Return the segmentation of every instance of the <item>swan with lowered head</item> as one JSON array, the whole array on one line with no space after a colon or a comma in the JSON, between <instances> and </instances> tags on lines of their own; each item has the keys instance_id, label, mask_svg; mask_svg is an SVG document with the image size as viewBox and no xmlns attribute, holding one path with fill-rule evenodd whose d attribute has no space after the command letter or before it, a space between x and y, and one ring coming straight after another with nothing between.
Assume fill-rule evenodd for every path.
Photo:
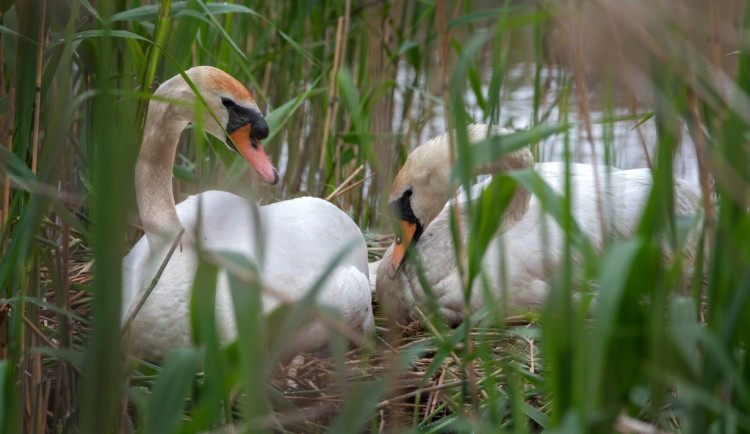
<instances>
[{"instance_id":1,"label":"swan with lowered head","mask_svg":"<svg viewBox=\"0 0 750 434\"><path fill-rule=\"evenodd\" d=\"M149 105L142 145L135 172L137 202L145 234L123 260L123 311L121 320L124 325L135 309L166 255L169 246L183 228L185 232L156 285L129 326L131 348L134 354L145 359L160 361L175 347L190 345L192 341L189 310L192 288L198 262L199 249L240 253L258 265L262 284L273 290L262 293L263 310L267 313L281 303L299 300L344 248L351 248L324 283L316 297L317 303L337 309L342 315L347 327L355 332L366 333L373 328L366 245L359 229L348 215L330 203L316 198L300 198L258 207L243 198L227 192L209 191L192 196L175 206L172 188L172 172L179 136L188 123L195 122L196 95L183 77L178 75L161 84ZM205 131L224 140L228 147L243 156L263 179L272 185L278 182L278 174L266 155L260 142L268 136L268 126L248 90L236 80L219 69L203 66L185 71L205 103L207 112L202 115ZM216 321L220 339L226 341L235 340L237 333L227 271L222 269L218 275L216 291ZM320 323L299 331L289 351L311 351L323 346L327 340L327 331Z\"/></svg>"},{"instance_id":2,"label":"swan with lowered head","mask_svg":"<svg viewBox=\"0 0 750 434\"><path fill-rule=\"evenodd\" d=\"M406 249L411 245L430 284L441 314L447 323L454 325L464 320L464 295L454 253L450 224L450 208L447 204L451 193L450 144L446 133L418 146L409 156L394 180L389 200L400 227L400 235L386 252L378 267L376 285L377 299L396 321L406 322L413 313L413 307L427 305L427 296L419 281L416 269L405 258ZM488 247L481 264L492 295L504 299L512 310L540 308L548 291L548 281L562 264L565 234L553 217L544 214L538 198L519 186L504 213L498 234ZM592 165L570 164L572 214L581 230L598 249L602 246L601 222L597 203L601 200L605 207L605 218L611 234L621 237L631 235L637 227L652 185L649 169L620 170L603 167L595 174ZM477 174L491 174L516 169L533 169L558 194L562 194L566 176L564 163L534 163L530 150L523 148L481 168ZM700 204L700 191L683 181L675 180L675 213L684 215L695 214ZM490 135L503 134L504 130L477 124L468 127L469 143L477 143ZM487 303L480 279L476 279L469 300L471 313L477 311ZM683 253L683 273L692 273L694 251L688 245ZM473 187L470 198L490 183L489 179ZM464 223L460 232L460 241L465 244L468 238L468 231ZM595 175L601 179L601 196L597 192ZM459 209L463 210L462 202L468 200L464 194L459 200Z\"/></svg>"}]
</instances>

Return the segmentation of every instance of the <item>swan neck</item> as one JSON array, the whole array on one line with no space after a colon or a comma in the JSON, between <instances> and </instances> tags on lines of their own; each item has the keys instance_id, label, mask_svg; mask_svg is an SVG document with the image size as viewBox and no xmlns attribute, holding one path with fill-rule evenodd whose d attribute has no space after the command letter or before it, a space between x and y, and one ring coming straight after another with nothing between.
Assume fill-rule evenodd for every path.
<instances>
[{"instance_id":1,"label":"swan neck","mask_svg":"<svg viewBox=\"0 0 750 434\"><path fill-rule=\"evenodd\" d=\"M163 246L171 241L182 228L176 209L172 186L172 171L180 134L189 121L180 110L174 110L171 105L162 101L152 100L149 105L142 145L136 166L135 177L136 196L141 220L151 249Z\"/></svg>"},{"instance_id":2,"label":"swan neck","mask_svg":"<svg viewBox=\"0 0 750 434\"><path fill-rule=\"evenodd\" d=\"M528 148L522 148L507 155L495 161L490 162L480 166L475 170L475 175L492 175L506 172L514 170L533 169L534 165L533 155Z\"/></svg>"},{"instance_id":3,"label":"swan neck","mask_svg":"<svg viewBox=\"0 0 750 434\"><path fill-rule=\"evenodd\" d=\"M493 175L503 173L514 170L533 169L534 165L533 155L528 148L523 148L505 156L498 160L486 164L477 168L476 175ZM517 184L515 192L504 212L500 228L501 233L506 232L522 219L528 210L532 195L528 190Z\"/></svg>"}]
</instances>

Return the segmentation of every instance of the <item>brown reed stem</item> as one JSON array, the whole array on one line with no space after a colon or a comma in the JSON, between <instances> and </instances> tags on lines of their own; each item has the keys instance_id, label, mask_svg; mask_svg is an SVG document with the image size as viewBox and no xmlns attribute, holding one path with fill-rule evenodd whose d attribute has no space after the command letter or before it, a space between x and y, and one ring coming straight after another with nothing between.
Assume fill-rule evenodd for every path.
<instances>
[{"instance_id":1,"label":"brown reed stem","mask_svg":"<svg viewBox=\"0 0 750 434\"><path fill-rule=\"evenodd\" d=\"M438 404L439 390L433 390L430 394L426 408L424 419L434 412ZM445 377L448 369L442 369L437 385L440 386L444 384Z\"/></svg>"},{"instance_id":2,"label":"brown reed stem","mask_svg":"<svg viewBox=\"0 0 750 434\"><path fill-rule=\"evenodd\" d=\"M35 335L41 339L46 344L51 348L58 349L59 347L58 345L48 339L44 333L36 326L37 325L24 315L23 318L24 323L33 331Z\"/></svg>"},{"instance_id":3,"label":"brown reed stem","mask_svg":"<svg viewBox=\"0 0 750 434\"><path fill-rule=\"evenodd\" d=\"M334 122L338 104L336 97L336 78L338 71L339 59L341 55L341 51L344 23L344 17L339 17L337 24L337 28L335 44L334 60L329 78L328 107L324 124L323 138L321 143L321 151L319 163L319 170L325 169L325 163L327 144L332 122Z\"/></svg>"},{"instance_id":4,"label":"brown reed stem","mask_svg":"<svg viewBox=\"0 0 750 434\"><path fill-rule=\"evenodd\" d=\"M438 391L457 386L459 386L464 383L464 380L458 380L450 382L423 388L401 395L379 402L375 407L376 410L386 407L391 404L412 398L419 393Z\"/></svg>"},{"instance_id":5,"label":"brown reed stem","mask_svg":"<svg viewBox=\"0 0 750 434\"><path fill-rule=\"evenodd\" d=\"M591 157L592 162L591 167L594 183L597 211L599 215L599 222L601 239L607 241L606 218L602 201L602 192L600 183L598 167L599 165L591 124L591 114L588 101L588 92L586 82L586 75L583 63L583 44L580 30L573 21L569 21L569 33L572 40L573 48L573 57L575 74L576 88L578 95L578 102L577 106L580 117L583 119L586 136L586 140L590 147ZM575 7L571 3L571 8Z\"/></svg>"},{"instance_id":6,"label":"brown reed stem","mask_svg":"<svg viewBox=\"0 0 750 434\"><path fill-rule=\"evenodd\" d=\"M340 196L345 194L350 191L362 184L366 181L372 178L375 174L374 172L372 173L366 177L356 182L340 191L337 195L333 196L334 195L328 197L331 197L326 199L330 201Z\"/></svg>"},{"instance_id":7,"label":"brown reed stem","mask_svg":"<svg viewBox=\"0 0 750 434\"><path fill-rule=\"evenodd\" d=\"M351 0L345 0L345 9L343 31L343 37L341 42L340 53L338 56L338 64L336 65L337 71L344 67L344 63L343 62L347 48L350 17L351 5ZM341 149L342 145L341 140L337 137L335 141L336 147L334 162L335 162L334 177L334 185L339 183L341 171ZM334 116L333 121L335 122L336 111L334 111Z\"/></svg>"},{"instance_id":8,"label":"brown reed stem","mask_svg":"<svg viewBox=\"0 0 750 434\"><path fill-rule=\"evenodd\" d=\"M38 149L41 106L41 94L43 54L45 31L46 0L42 0L41 22L39 31L37 55L37 64L35 88L35 93L34 120L32 142L32 157L31 172L37 174L38 158Z\"/></svg>"},{"instance_id":9,"label":"brown reed stem","mask_svg":"<svg viewBox=\"0 0 750 434\"><path fill-rule=\"evenodd\" d=\"M364 170L364 165L360 165L357 169L338 186L331 194L327 196L325 200L330 201L334 198L340 195L346 186L348 184L360 173Z\"/></svg>"},{"instance_id":10,"label":"brown reed stem","mask_svg":"<svg viewBox=\"0 0 750 434\"><path fill-rule=\"evenodd\" d=\"M69 273L71 265L70 242L70 222L63 218L61 232L62 244L61 271L59 277L62 283L62 289L60 294L55 296L55 303L66 312L72 311L70 294L71 284ZM59 360L57 366L57 380L55 390L55 413L60 414L65 414L71 411L73 392L70 387L75 381L66 361ZM70 194L74 170L73 152L68 152L63 160L60 177L62 188L59 201L67 209L71 209ZM60 336L60 345L64 348L73 348L73 332L69 319L61 313L58 317ZM55 101L59 100L56 79L53 79L52 88ZM73 125L74 136L78 125Z\"/></svg>"},{"instance_id":11,"label":"brown reed stem","mask_svg":"<svg viewBox=\"0 0 750 434\"><path fill-rule=\"evenodd\" d=\"M9 215L10 192L10 180L9 176L6 172L3 176L3 187L2 204L0 208L0 237L6 228L6 224L10 225ZM0 98L5 97L5 90L4 49L4 35L0 33ZM5 117L0 116L0 138L7 148L8 152L12 152L12 143L6 135L5 124ZM0 256L5 253L8 238L3 236L2 241L0 241ZM12 125L13 107L13 96L11 92L9 115L9 124ZM0 325L4 325L4 319L0 317ZM1 20L4 14L0 14ZM0 358L3 354L0 351Z\"/></svg>"},{"instance_id":12,"label":"brown reed stem","mask_svg":"<svg viewBox=\"0 0 750 434\"><path fill-rule=\"evenodd\" d=\"M623 51L623 47L620 39L619 32L613 17L610 6L612 0L606 0L607 4L603 8L609 25L612 31L611 33L620 65L620 71L625 71L628 67ZM625 84L625 89L631 114L635 114L637 110L637 103L632 85L630 79L625 79L621 81ZM653 173L653 166L650 154L643 135L640 122L636 121L635 128L638 135L639 141L644 153L648 167Z\"/></svg>"}]
</instances>

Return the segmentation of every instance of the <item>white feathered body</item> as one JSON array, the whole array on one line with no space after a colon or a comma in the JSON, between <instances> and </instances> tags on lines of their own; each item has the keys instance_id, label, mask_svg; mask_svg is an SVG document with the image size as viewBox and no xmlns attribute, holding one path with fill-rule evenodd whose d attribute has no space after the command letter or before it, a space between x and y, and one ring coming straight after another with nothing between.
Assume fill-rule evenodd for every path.
<instances>
[{"instance_id":1,"label":"white feathered body","mask_svg":"<svg viewBox=\"0 0 750 434\"><path fill-rule=\"evenodd\" d=\"M329 266L336 256L351 243L355 245L329 276L317 296L318 304L338 309L351 329L365 333L373 328L366 246L359 228L344 212L328 202L315 198L300 198L257 207L257 218L252 205L243 198L227 192L209 191L188 198L176 206L178 217L185 230L181 243L174 253L153 291L131 325L131 348L134 354L149 360L162 360L174 347L190 345L192 341L189 312L191 293L198 262L195 237L200 237L201 248L208 251L226 251L240 253L259 265L263 287L270 289L262 294L264 312L271 312L279 303L299 300ZM127 318L156 272L166 254L166 249L152 254L144 236L123 260L123 323ZM237 333L230 289L226 270L220 270L216 291L216 318L220 339L226 341L235 340ZM327 340L326 329L318 324L303 329L291 345L295 351L311 351L323 346ZM198 231L198 209L202 212Z\"/></svg>"},{"instance_id":2,"label":"white feathered body","mask_svg":"<svg viewBox=\"0 0 750 434\"><path fill-rule=\"evenodd\" d=\"M521 219L506 232L492 240L482 261L482 272L486 278L493 297L502 297L511 310L539 309L548 291L548 281L562 265L565 234L554 218L543 212L539 198L532 196L528 210ZM599 172L600 199L594 180L593 165L571 164L572 214L579 227L598 249L602 246L602 225L598 205L600 201L604 212L607 234L626 239L637 228L651 189L652 178L648 169L620 170L604 167ZM464 296L455 260L450 227L450 206L446 205L442 211L427 227L416 245L416 253L423 267L427 281L431 284L440 312L449 324L458 324L464 318ZM405 320L411 315L413 306L427 306L427 295L420 284L414 267L407 261L393 280L387 276L386 268L390 260L392 247L386 251L377 274L377 295L380 303L389 305L399 320ZM676 214L695 215L701 203L699 190L678 179L675 185ZM563 194L565 176L564 163L539 163L534 169L557 194ZM472 287L471 312L477 311L488 303L479 278ZM693 249L685 248L684 273L692 273ZM472 189L472 197L492 180L488 179ZM466 244L467 230L462 230L462 243Z\"/></svg>"}]
</instances>

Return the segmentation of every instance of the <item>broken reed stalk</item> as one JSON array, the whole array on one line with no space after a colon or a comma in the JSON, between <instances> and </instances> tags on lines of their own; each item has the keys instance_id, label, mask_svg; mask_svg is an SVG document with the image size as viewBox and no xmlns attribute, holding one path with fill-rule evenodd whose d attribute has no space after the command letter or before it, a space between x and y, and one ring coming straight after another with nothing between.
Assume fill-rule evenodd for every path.
<instances>
[{"instance_id":1,"label":"broken reed stalk","mask_svg":"<svg viewBox=\"0 0 750 434\"><path fill-rule=\"evenodd\" d=\"M364 165L360 165L357 169L342 182L331 194L327 196L325 200L330 201L334 198L341 194L345 187L360 173L364 170Z\"/></svg>"},{"instance_id":2,"label":"broken reed stalk","mask_svg":"<svg viewBox=\"0 0 750 434\"><path fill-rule=\"evenodd\" d=\"M434 390L436 391L431 392L428 401L428 405L426 406L425 417L425 421L428 414L432 414L436 409L439 396L439 390ZM447 371L446 369L442 369L437 385L441 385L445 383L444 382Z\"/></svg>"},{"instance_id":3,"label":"broken reed stalk","mask_svg":"<svg viewBox=\"0 0 750 434\"><path fill-rule=\"evenodd\" d=\"M330 201L348 192L362 184L366 181L372 178L375 174L374 172L371 174L347 187L338 193L335 197L331 197L331 199L326 199ZM346 207L344 207L344 209L349 209Z\"/></svg>"},{"instance_id":4,"label":"broken reed stalk","mask_svg":"<svg viewBox=\"0 0 750 434\"><path fill-rule=\"evenodd\" d=\"M121 336L125 336L132 322L137 314L145 303L150 294L157 284L160 278L179 243L186 229L182 228L175 238L168 252L156 274L145 292L123 326L121 332Z\"/></svg>"},{"instance_id":5,"label":"broken reed stalk","mask_svg":"<svg viewBox=\"0 0 750 434\"><path fill-rule=\"evenodd\" d=\"M457 380L452 382L422 388L379 402L375 407L376 410L386 407L391 404L415 397L417 394L421 393L437 391L457 386L459 386L464 383L464 380Z\"/></svg>"},{"instance_id":6,"label":"broken reed stalk","mask_svg":"<svg viewBox=\"0 0 750 434\"><path fill-rule=\"evenodd\" d=\"M23 319L24 323L31 329L34 334L46 343L50 347L56 349L60 347L48 339L44 333L28 318L24 314Z\"/></svg>"}]
</instances>

